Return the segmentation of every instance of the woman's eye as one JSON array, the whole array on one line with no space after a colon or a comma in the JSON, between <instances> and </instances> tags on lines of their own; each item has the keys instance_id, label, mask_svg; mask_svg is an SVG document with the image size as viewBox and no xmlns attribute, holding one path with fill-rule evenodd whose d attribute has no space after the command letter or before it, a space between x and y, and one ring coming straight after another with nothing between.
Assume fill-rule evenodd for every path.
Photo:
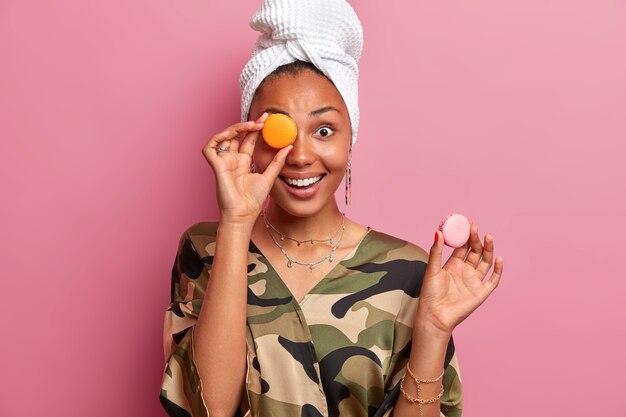
<instances>
[{"instance_id":1,"label":"woman's eye","mask_svg":"<svg viewBox=\"0 0 626 417\"><path fill-rule=\"evenodd\" d=\"M324 127L320 127L317 131L319 135L319 136L326 137L327 137L333 134L333 132L334 132L332 128L328 126L322 126Z\"/></svg>"}]
</instances>

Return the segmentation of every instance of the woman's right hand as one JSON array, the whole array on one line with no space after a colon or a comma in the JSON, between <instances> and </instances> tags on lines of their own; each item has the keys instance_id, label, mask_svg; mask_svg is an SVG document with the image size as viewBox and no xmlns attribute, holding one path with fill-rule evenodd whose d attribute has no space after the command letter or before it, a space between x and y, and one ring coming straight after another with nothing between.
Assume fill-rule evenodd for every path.
<instances>
[{"instance_id":1,"label":"woman's right hand","mask_svg":"<svg viewBox=\"0 0 626 417\"><path fill-rule=\"evenodd\" d=\"M278 151L271 162L263 173L250 173L251 158L255 145L268 114L264 113L256 122L252 121L233 124L221 132L213 136L204 147L202 152L215 173L217 197L222 221L252 225L256 220L272 187L284 165L287 155L292 149L291 145ZM217 147L227 147L229 151L217 151ZM240 144L239 140L240 135L245 135Z\"/></svg>"}]
</instances>

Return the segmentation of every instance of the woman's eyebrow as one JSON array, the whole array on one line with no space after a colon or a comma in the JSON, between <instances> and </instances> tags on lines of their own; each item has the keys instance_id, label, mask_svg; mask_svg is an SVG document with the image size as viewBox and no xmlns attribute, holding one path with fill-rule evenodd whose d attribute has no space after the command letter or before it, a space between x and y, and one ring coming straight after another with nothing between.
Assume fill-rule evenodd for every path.
<instances>
[{"instance_id":1,"label":"woman's eyebrow","mask_svg":"<svg viewBox=\"0 0 626 417\"><path fill-rule=\"evenodd\" d=\"M309 117L313 117L320 114L330 111L335 111L339 113L342 113L338 109L332 106L327 106L320 108L309 113Z\"/></svg>"},{"instance_id":2,"label":"woman's eyebrow","mask_svg":"<svg viewBox=\"0 0 626 417\"><path fill-rule=\"evenodd\" d=\"M341 111L336 108L332 106L326 106L321 108L320 108L310 112L308 117L313 117L329 111L335 111L341 113ZM274 107L269 107L264 110L264 112L273 113L279 113L284 114L290 117L289 113L281 109Z\"/></svg>"}]
</instances>

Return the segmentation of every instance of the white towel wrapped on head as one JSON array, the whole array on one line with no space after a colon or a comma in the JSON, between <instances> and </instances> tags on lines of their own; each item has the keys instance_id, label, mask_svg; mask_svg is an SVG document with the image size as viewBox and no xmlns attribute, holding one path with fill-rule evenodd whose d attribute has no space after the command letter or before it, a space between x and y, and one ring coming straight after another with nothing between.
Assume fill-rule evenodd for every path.
<instances>
[{"instance_id":1,"label":"white towel wrapped on head","mask_svg":"<svg viewBox=\"0 0 626 417\"><path fill-rule=\"evenodd\" d=\"M356 141L359 121L358 96L358 61L362 52L363 42L362 28L359 19L350 5L344 0L265 0L262 6L250 20L250 26L261 33L255 45L249 61L245 66L240 76L242 122L248 121L250 105L255 91L264 78L280 66L298 60L311 62L331 80L341 95L348 109L352 128L352 145Z\"/></svg>"}]
</instances>

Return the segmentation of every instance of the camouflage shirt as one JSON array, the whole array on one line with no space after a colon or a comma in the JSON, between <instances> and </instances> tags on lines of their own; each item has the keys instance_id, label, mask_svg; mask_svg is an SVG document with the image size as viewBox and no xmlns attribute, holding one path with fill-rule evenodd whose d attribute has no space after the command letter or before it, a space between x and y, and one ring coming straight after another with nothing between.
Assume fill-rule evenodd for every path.
<instances>
[{"instance_id":1,"label":"camouflage shirt","mask_svg":"<svg viewBox=\"0 0 626 417\"><path fill-rule=\"evenodd\" d=\"M427 252L410 242L370 229L359 245L341 261L298 302L261 252L251 240L248 256L247 336L247 370L244 395L236 416L283 417L313 416L318 417L391 417L399 392L399 383L405 372L410 352L413 320L416 311L419 292L428 258ZM193 359L193 331L201 306L214 255L217 222L200 222L189 227L181 236L172 271L171 302L166 310L164 329L165 368L159 400L170 416L209 416L201 396L200 380ZM444 394L440 401L441 417L459 417L462 411L462 386L454 343L451 337L445 357Z\"/></svg>"}]
</instances>

